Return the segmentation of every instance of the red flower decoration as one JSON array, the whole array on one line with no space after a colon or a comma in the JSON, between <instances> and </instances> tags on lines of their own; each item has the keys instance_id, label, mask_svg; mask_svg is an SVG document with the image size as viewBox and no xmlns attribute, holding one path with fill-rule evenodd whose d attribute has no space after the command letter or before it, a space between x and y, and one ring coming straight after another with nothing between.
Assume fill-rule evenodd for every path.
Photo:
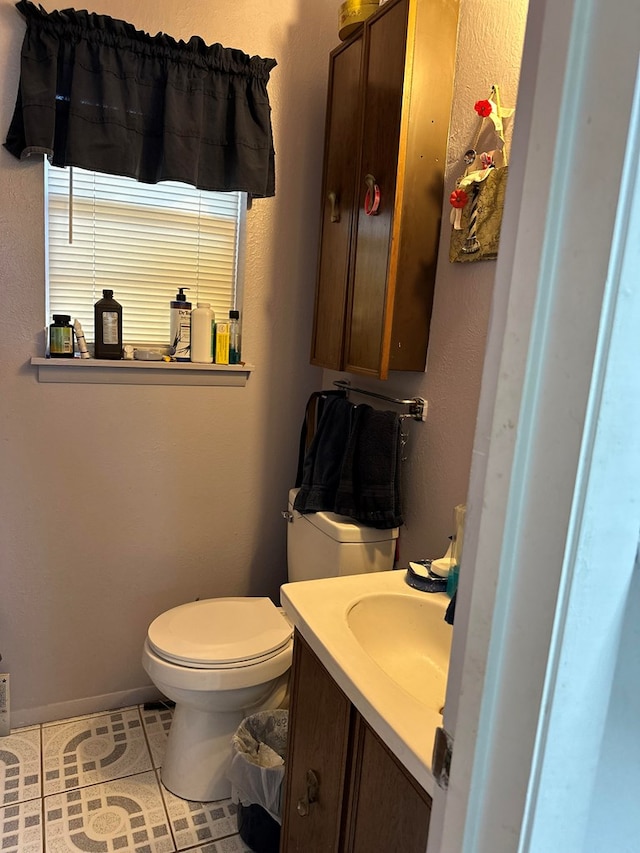
<instances>
[{"instance_id":1,"label":"red flower decoration","mask_svg":"<svg viewBox=\"0 0 640 853\"><path fill-rule=\"evenodd\" d=\"M465 190L461 189L455 189L451 194L449 199L451 204L454 208L463 208L467 204L468 200L468 195Z\"/></svg>"},{"instance_id":2,"label":"red flower decoration","mask_svg":"<svg viewBox=\"0 0 640 853\"><path fill-rule=\"evenodd\" d=\"M482 117L487 117L491 114L492 110L491 104L489 100L485 99L486 100L480 100L475 103L474 108L478 115Z\"/></svg>"}]
</instances>

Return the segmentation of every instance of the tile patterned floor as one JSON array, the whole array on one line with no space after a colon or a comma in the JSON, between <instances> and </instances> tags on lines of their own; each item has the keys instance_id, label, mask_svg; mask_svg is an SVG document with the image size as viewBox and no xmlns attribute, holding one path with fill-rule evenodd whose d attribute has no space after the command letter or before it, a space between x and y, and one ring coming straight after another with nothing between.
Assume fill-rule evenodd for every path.
<instances>
[{"instance_id":1,"label":"tile patterned floor","mask_svg":"<svg viewBox=\"0 0 640 853\"><path fill-rule=\"evenodd\" d=\"M180 850L195 853L252 853L237 834L235 806L230 799L205 804L182 800L167 791L160 782L160 769L172 716L171 709L145 711L142 705L117 711L79 717L16 730L0 740L0 853L175 853Z\"/></svg>"}]
</instances>

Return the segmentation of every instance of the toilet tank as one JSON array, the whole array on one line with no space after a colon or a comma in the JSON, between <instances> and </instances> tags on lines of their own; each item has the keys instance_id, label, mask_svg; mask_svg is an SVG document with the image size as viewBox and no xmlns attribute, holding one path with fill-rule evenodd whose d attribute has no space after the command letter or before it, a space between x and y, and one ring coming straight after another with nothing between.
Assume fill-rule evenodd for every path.
<instances>
[{"instance_id":1,"label":"toilet tank","mask_svg":"<svg viewBox=\"0 0 640 853\"><path fill-rule=\"evenodd\" d=\"M298 489L292 489L289 493L289 523L287 527L287 548L288 578L290 582L389 570L393 569L398 528L383 530L366 526L347 517L328 512L311 513L303 515L292 508Z\"/></svg>"}]
</instances>

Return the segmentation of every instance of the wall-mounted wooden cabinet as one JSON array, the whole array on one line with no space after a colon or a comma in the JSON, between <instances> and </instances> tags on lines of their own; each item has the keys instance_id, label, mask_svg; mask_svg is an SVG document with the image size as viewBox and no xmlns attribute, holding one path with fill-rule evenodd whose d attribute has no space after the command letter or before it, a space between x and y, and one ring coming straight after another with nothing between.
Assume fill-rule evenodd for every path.
<instances>
[{"instance_id":1,"label":"wall-mounted wooden cabinet","mask_svg":"<svg viewBox=\"0 0 640 853\"><path fill-rule=\"evenodd\" d=\"M458 0L388 0L364 25L359 33L330 53L321 233L311 361L318 366L387 378L389 369L423 371L425 366L442 210L443 184L455 58Z\"/></svg>"},{"instance_id":2,"label":"wall-mounted wooden cabinet","mask_svg":"<svg viewBox=\"0 0 640 853\"><path fill-rule=\"evenodd\" d=\"M368 725L335 683L300 635L296 633L295 639L281 844L281 853L371 853L375 851L399 851L406 853L424 853L427 845L431 798L408 773Z\"/></svg>"}]
</instances>

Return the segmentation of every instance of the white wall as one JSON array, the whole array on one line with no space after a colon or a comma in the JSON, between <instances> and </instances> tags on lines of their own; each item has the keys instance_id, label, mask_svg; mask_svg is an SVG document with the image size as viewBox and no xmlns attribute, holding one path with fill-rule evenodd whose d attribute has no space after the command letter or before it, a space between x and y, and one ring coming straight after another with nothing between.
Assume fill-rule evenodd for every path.
<instances>
[{"instance_id":1,"label":"white wall","mask_svg":"<svg viewBox=\"0 0 640 853\"><path fill-rule=\"evenodd\" d=\"M174 3L170 0L103 0L89 9L128 20L153 34L161 30L181 39L194 34L279 61L271 79L278 185L276 199L257 200L248 216L244 313L244 357L257 367L245 388L213 388L38 384L29 357L43 354L44 286L42 165L19 161L0 148L0 239L2 243L0 333L0 539L1 555L0 636L1 668L12 676L13 725L127 702L130 692L149 682L138 661L147 625L162 610L198 596L272 594L285 579L285 525L280 516L295 475L300 424L307 395L320 383L320 371L308 365L317 235L316 199L319 195L328 52L336 41L337 24L333 0L310 4L297 0ZM5 134L13 111L24 25L11 0L0 0L1 130Z\"/></svg>"},{"instance_id":2,"label":"white wall","mask_svg":"<svg viewBox=\"0 0 640 853\"><path fill-rule=\"evenodd\" d=\"M87 712L137 700L148 681L138 661L148 622L164 609L199 596L263 594L275 595L285 576L285 528L279 516L295 473L299 428L307 395L336 376L309 367L308 358L317 246L318 208L328 52L336 43L338 0L258 2L254 0L190 0L179 7L168 0L138 0L134 8L124 0L104 0L90 10L126 19L146 30L186 38L192 34L280 61L269 86L273 110L278 185L276 199L256 201L249 215L244 310L244 358L257 366L245 388L170 388L137 386L39 385L28 359L42 352L44 289L42 166L19 162L0 149L0 240L2 246L0 332L0 649L3 669L12 675L13 725ZM443 554L451 528L453 506L465 501L495 263L448 264L448 224L443 230L427 374L396 374L387 382L365 384L396 396L424 395L430 403L427 424L411 423L405 475L406 528L402 530L402 558ZM506 0L462 0L451 145L446 177L445 199L462 169L461 158L478 126L473 104L498 82L506 105L515 103L525 12L522 4ZM6 133L13 109L24 25L11 0L0 0L0 53L6 60L0 73L1 133Z\"/></svg>"}]
</instances>

